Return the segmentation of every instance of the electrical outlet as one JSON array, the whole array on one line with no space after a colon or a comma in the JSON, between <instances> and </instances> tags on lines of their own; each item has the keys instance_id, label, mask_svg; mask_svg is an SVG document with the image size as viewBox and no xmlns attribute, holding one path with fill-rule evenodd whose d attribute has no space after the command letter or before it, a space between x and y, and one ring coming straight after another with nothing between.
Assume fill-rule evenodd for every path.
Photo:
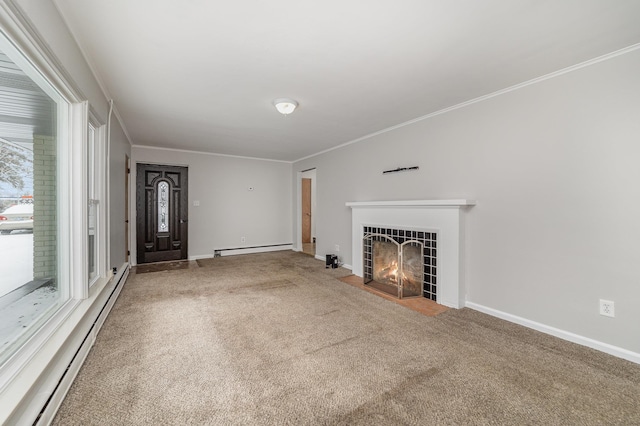
<instances>
[{"instance_id":1,"label":"electrical outlet","mask_svg":"<svg viewBox=\"0 0 640 426\"><path fill-rule=\"evenodd\" d=\"M335 251L338 252L340 251L340 247L337 243L335 246Z\"/></svg>"},{"instance_id":2,"label":"electrical outlet","mask_svg":"<svg viewBox=\"0 0 640 426\"><path fill-rule=\"evenodd\" d=\"M600 315L611 317L615 317L614 305L613 301L604 300L600 299Z\"/></svg>"},{"instance_id":3,"label":"electrical outlet","mask_svg":"<svg viewBox=\"0 0 640 426\"><path fill-rule=\"evenodd\" d=\"M240 243L245 243L246 241L246 237L242 236L240 240L242 242Z\"/></svg>"}]
</instances>

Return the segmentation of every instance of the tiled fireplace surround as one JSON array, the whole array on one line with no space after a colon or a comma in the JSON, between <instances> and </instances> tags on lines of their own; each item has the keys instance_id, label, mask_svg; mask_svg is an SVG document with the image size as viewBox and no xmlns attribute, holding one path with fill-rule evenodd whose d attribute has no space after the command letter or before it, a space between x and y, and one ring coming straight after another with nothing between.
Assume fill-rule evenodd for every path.
<instances>
[{"instance_id":1,"label":"tiled fireplace surround","mask_svg":"<svg viewBox=\"0 0 640 426\"><path fill-rule=\"evenodd\" d=\"M465 291L465 254L466 250L465 211L476 203L470 200L428 200L349 202L345 204L352 209L352 272L359 277L363 277L363 239L365 226L370 227L431 231L438 233L438 278L437 303L454 308L464 307Z\"/></svg>"}]
</instances>

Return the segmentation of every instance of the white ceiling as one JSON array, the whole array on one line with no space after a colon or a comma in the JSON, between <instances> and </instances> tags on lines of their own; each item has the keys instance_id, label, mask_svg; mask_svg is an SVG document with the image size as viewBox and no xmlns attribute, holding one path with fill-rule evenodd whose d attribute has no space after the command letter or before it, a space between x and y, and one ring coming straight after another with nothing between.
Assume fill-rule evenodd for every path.
<instances>
[{"instance_id":1,"label":"white ceiling","mask_svg":"<svg viewBox=\"0 0 640 426\"><path fill-rule=\"evenodd\" d=\"M54 0L116 107L134 144L291 161L340 145L399 124L640 42L640 0L322 0L246 0L224 1L200 0ZM290 116L281 116L271 104L273 98L289 97L299 101L299 109Z\"/></svg>"}]
</instances>

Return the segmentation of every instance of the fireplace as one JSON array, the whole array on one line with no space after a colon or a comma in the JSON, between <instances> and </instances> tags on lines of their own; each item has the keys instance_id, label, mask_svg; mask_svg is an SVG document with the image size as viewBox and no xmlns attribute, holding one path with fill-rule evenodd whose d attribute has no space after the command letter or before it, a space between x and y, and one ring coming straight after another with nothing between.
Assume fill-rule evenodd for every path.
<instances>
[{"instance_id":1,"label":"fireplace","mask_svg":"<svg viewBox=\"0 0 640 426\"><path fill-rule=\"evenodd\" d=\"M366 247L365 234L381 234L386 236L378 239L396 246L414 240L422 243L422 295L448 307L459 308L463 307L465 302L465 283L467 240L465 229L467 211L476 204L473 200L460 199L453 200L362 201L345 203L352 209L352 254L351 258L353 274L365 279ZM397 295L398 289L392 280L386 281L374 278L371 272L368 285L376 286L379 280L393 293ZM416 292L415 282L411 281L402 283L402 296L406 297ZM418 247L408 250L419 250L419 244L410 243L404 246ZM398 264L406 269L406 251L404 253L405 263ZM370 238L372 246L376 239ZM397 254L393 255L400 260L401 256ZM397 231L397 239L393 232ZM374 260L372 255L371 260L372 265Z\"/></svg>"},{"instance_id":2,"label":"fireplace","mask_svg":"<svg viewBox=\"0 0 640 426\"><path fill-rule=\"evenodd\" d=\"M436 301L437 297L437 233L424 230L415 230L380 227L364 225L363 230L362 248L363 258L363 280L366 285L399 298L416 297L424 297Z\"/></svg>"}]
</instances>

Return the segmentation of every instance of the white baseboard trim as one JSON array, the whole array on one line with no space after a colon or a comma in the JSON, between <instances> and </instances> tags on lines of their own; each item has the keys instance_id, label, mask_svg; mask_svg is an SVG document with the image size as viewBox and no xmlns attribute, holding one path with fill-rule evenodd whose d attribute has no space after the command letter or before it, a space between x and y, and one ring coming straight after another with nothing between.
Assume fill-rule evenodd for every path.
<instances>
[{"instance_id":1,"label":"white baseboard trim","mask_svg":"<svg viewBox=\"0 0 640 426\"><path fill-rule=\"evenodd\" d=\"M291 243L286 245L269 246L259 247L244 248L230 249L216 249L220 251L221 256L228 256L246 254L258 253L278 251L292 250L293 245L292 247Z\"/></svg>"},{"instance_id":2,"label":"white baseboard trim","mask_svg":"<svg viewBox=\"0 0 640 426\"><path fill-rule=\"evenodd\" d=\"M205 254L207 255L200 255L190 256L189 255L188 260L193 261L197 260L202 259L212 258L214 256L210 254Z\"/></svg>"},{"instance_id":3,"label":"white baseboard trim","mask_svg":"<svg viewBox=\"0 0 640 426\"><path fill-rule=\"evenodd\" d=\"M35 425L39 426L46 426L50 425L76 377L79 372L95 341L95 335L92 331L80 347L68 369L59 383L59 384Z\"/></svg>"},{"instance_id":4,"label":"white baseboard trim","mask_svg":"<svg viewBox=\"0 0 640 426\"><path fill-rule=\"evenodd\" d=\"M129 275L130 268L125 262L113 279L115 287L95 321L86 338L80 346L47 404L36 424L38 426L48 426L53 420L59 408L86 359L93 345L100 330L117 299Z\"/></svg>"},{"instance_id":5,"label":"white baseboard trim","mask_svg":"<svg viewBox=\"0 0 640 426\"><path fill-rule=\"evenodd\" d=\"M573 333L530 320L468 301L464 305L471 309L514 323L575 343L633 362L640 365L640 353L633 352L626 349L615 346Z\"/></svg>"},{"instance_id":6,"label":"white baseboard trim","mask_svg":"<svg viewBox=\"0 0 640 426\"><path fill-rule=\"evenodd\" d=\"M326 256L318 255L316 254L314 257L318 260L320 260L324 262L326 262ZM340 267L342 267L346 269L352 270L352 265L348 264L341 264Z\"/></svg>"},{"instance_id":7,"label":"white baseboard trim","mask_svg":"<svg viewBox=\"0 0 640 426\"><path fill-rule=\"evenodd\" d=\"M319 255L315 255L314 258L321 261L326 263L326 257L324 256ZM340 267L343 268L347 269L351 271L352 270L352 266L348 264L341 264Z\"/></svg>"},{"instance_id":8,"label":"white baseboard trim","mask_svg":"<svg viewBox=\"0 0 640 426\"><path fill-rule=\"evenodd\" d=\"M97 319L94 327L95 335L96 337L99 332L106 319L110 312L113 306L118 298L121 291L128 278L130 271L130 267L125 264L120 269L114 278L114 282L116 283L116 287L105 305L104 309L100 315Z\"/></svg>"},{"instance_id":9,"label":"white baseboard trim","mask_svg":"<svg viewBox=\"0 0 640 426\"><path fill-rule=\"evenodd\" d=\"M249 248L225 249L214 249L214 253L219 250L221 251L220 256L227 256L243 254L261 253L263 252L282 251L289 250L298 251L291 245L280 245L276 246L253 247ZM203 255L199 255L189 256L187 259L193 261L201 259L208 259L213 258L216 254L207 254Z\"/></svg>"}]
</instances>

